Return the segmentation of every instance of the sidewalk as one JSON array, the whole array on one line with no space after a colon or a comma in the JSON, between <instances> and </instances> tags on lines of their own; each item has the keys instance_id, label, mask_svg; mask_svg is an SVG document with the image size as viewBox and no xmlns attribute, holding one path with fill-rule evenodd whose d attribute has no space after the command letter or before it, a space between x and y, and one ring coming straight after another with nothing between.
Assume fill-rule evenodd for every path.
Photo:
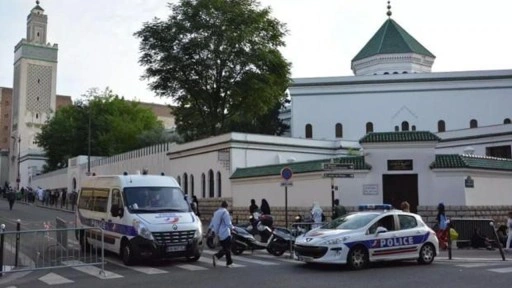
<instances>
[{"instance_id":1,"label":"sidewalk","mask_svg":"<svg viewBox=\"0 0 512 288\"><path fill-rule=\"evenodd\" d=\"M451 260L455 261L459 260L472 261L503 261L502 257L500 253L499 249L491 250L484 249L462 248L453 248L452 251L452 258ZM450 261L449 257L447 250L442 250L438 256L437 256L436 260L443 260ZM512 261L512 253L504 251L505 261Z\"/></svg>"}]
</instances>

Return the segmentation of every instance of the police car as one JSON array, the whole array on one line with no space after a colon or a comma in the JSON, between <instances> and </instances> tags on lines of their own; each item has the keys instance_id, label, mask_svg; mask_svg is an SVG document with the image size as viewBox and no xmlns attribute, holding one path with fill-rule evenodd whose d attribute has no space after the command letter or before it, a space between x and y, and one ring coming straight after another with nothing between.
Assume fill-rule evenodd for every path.
<instances>
[{"instance_id":1,"label":"police car","mask_svg":"<svg viewBox=\"0 0 512 288\"><path fill-rule=\"evenodd\" d=\"M359 212L347 214L296 238L294 247L296 258L307 263L327 263L348 264L351 268L356 270L365 268L369 262L379 261L415 259L422 264L430 264L439 252L438 240L434 231L423 222L421 216L393 209L391 205L384 204L380 205L359 205Z\"/></svg>"}]
</instances>

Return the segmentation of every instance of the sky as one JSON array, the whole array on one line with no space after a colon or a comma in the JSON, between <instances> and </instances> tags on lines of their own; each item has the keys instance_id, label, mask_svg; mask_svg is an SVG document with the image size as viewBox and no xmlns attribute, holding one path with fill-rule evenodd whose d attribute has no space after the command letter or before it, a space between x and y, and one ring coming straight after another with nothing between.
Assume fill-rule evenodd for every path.
<instances>
[{"instance_id":1,"label":"sky","mask_svg":"<svg viewBox=\"0 0 512 288\"><path fill-rule=\"evenodd\" d=\"M113 92L128 99L161 104L172 104L170 99L157 97L149 90L147 81L141 79L145 69L139 65L139 40L132 35L141 28L143 23L155 18L166 19L170 12L167 3L177 3L172 0L40 0L40 5L48 16L48 31L47 42L59 44L57 84L57 94L70 96L76 100L90 88L111 88ZM512 69L512 16L512 0L392 0L391 4L392 18L437 57L432 72ZM271 6L274 17L287 25L288 33L285 38L286 46L280 50L285 58L292 63L292 77L352 76L351 60L361 49L387 19L387 0L259 0L262 6ZM0 87L12 87L14 47L21 39L26 37L26 17L35 5L35 0L0 0Z\"/></svg>"}]
</instances>

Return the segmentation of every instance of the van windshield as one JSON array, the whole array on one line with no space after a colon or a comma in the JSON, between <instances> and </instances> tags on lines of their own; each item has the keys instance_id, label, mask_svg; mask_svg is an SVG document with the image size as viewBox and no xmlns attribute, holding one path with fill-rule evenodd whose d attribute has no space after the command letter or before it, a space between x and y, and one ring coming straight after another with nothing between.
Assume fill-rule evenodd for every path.
<instances>
[{"instance_id":1,"label":"van windshield","mask_svg":"<svg viewBox=\"0 0 512 288\"><path fill-rule=\"evenodd\" d=\"M124 189L124 198L127 206L131 212L146 213L173 212L190 212L190 207L188 203L185 199L184 195L180 188L176 187L129 187Z\"/></svg>"}]
</instances>

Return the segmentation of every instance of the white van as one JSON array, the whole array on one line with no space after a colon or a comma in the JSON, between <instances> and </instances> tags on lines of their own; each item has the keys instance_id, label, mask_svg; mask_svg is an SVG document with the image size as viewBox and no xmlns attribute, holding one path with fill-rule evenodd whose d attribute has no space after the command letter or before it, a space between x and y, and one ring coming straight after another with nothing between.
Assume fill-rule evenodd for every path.
<instances>
[{"instance_id":1,"label":"white van","mask_svg":"<svg viewBox=\"0 0 512 288\"><path fill-rule=\"evenodd\" d=\"M199 218L193 212L176 180L168 176L144 175L116 175L114 176L92 176L82 183L78 198L77 207L75 214L77 228L101 227L104 232L104 249L118 253L125 265L131 265L138 260L149 259L185 258L191 261L197 261L200 257L203 249L202 236L202 224ZM101 235L93 229L83 229L77 236L82 249L86 250L93 246L97 248L101 248Z\"/></svg>"}]
</instances>

